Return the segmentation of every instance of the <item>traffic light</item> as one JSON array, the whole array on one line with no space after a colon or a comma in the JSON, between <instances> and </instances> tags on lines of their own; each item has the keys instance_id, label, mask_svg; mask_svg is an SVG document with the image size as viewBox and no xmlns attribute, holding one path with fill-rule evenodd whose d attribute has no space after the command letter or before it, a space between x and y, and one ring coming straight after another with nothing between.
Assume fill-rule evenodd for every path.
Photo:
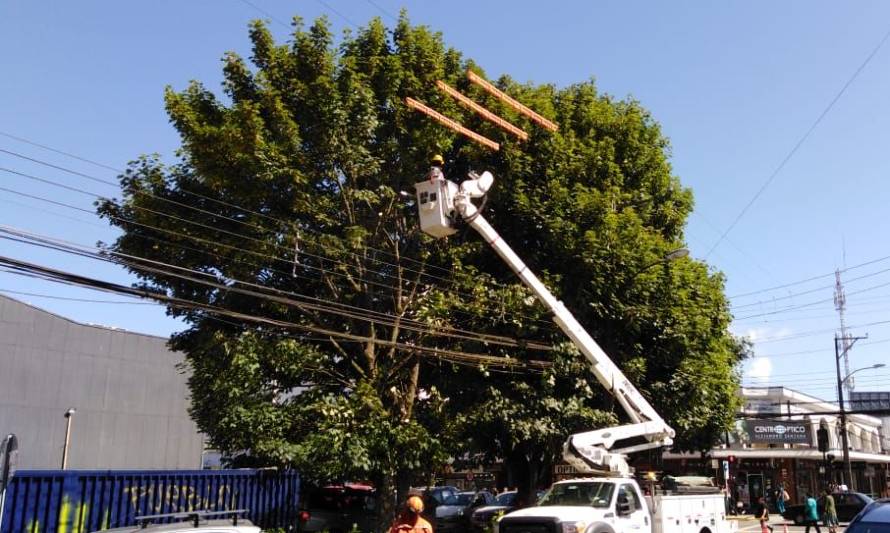
<instances>
[{"instance_id":1,"label":"traffic light","mask_svg":"<svg viewBox=\"0 0 890 533\"><path fill-rule=\"evenodd\" d=\"M737 460L736 456L732 455L730 455L727 457L727 461L728 461L730 465L734 465L737 461Z\"/></svg>"},{"instance_id":2,"label":"traffic light","mask_svg":"<svg viewBox=\"0 0 890 533\"><path fill-rule=\"evenodd\" d=\"M828 451L829 447L829 434L827 428L821 426L817 431L817 438L818 450L824 453Z\"/></svg>"}]
</instances>

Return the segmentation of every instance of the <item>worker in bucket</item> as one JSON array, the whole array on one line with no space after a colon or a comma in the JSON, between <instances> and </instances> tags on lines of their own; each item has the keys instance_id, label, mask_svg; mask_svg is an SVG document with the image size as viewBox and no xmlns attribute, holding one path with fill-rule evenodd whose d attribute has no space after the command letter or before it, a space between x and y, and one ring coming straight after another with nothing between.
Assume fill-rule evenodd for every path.
<instances>
[{"instance_id":1,"label":"worker in bucket","mask_svg":"<svg viewBox=\"0 0 890 533\"><path fill-rule=\"evenodd\" d=\"M420 515L424 510L423 500L417 496L410 496L407 500L402 512L398 516L390 529L389 533L432 533L433 529L430 523Z\"/></svg>"},{"instance_id":2,"label":"worker in bucket","mask_svg":"<svg viewBox=\"0 0 890 533\"><path fill-rule=\"evenodd\" d=\"M445 178L443 170L444 164L444 160L443 156L439 154L432 155L430 162L430 170L428 174L428 178L432 181L438 179L444 180Z\"/></svg>"}]
</instances>

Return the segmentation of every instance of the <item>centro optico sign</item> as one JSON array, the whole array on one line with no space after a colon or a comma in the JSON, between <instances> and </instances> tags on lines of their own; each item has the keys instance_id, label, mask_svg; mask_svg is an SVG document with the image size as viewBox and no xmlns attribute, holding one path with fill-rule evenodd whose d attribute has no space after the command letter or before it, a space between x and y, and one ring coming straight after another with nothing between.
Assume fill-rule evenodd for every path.
<instances>
[{"instance_id":1,"label":"centro optico sign","mask_svg":"<svg viewBox=\"0 0 890 533\"><path fill-rule=\"evenodd\" d=\"M810 424L806 422L778 421L760 420L750 420L746 422L746 431L751 442L772 443L786 443L811 444L810 431Z\"/></svg>"}]
</instances>

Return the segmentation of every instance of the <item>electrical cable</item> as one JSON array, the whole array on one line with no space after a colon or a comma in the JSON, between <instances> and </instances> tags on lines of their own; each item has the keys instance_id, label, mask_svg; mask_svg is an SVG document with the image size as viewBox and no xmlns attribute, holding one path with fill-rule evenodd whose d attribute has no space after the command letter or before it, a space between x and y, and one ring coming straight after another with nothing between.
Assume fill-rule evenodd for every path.
<instances>
[{"instance_id":1,"label":"electrical cable","mask_svg":"<svg viewBox=\"0 0 890 533\"><path fill-rule=\"evenodd\" d=\"M162 304L155 302L127 301L116 301L104 300L88 299L45 294L13 290L4 288L0 288L0 293L5 294L11 294L34 297L66 301L70 301L86 303L113 304L142 305L148 305L157 306Z\"/></svg>"},{"instance_id":2,"label":"electrical cable","mask_svg":"<svg viewBox=\"0 0 890 533\"><path fill-rule=\"evenodd\" d=\"M747 204L743 208L705 255L705 260L716 249L773 181L776 177L827 115L838 101L859 75L883 46L890 36L890 31L888 31L847 81L824 109L814 122L784 158Z\"/></svg>"},{"instance_id":3,"label":"electrical cable","mask_svg":"<svg viewBox=\"0 0 890 533\"><path fill-rule=\"evenodd\" d=\"M9 150L0 149L0 152L92 181L113 187L120 190L120 184L116 182L97 177ZM272 221L285 227L293 227L293 223L228 202L183 189L177 189L177 191L192 197L207 201ZM0 131L0 134L31 145L57 153L124 174L125 170L112 167L31 141ZM404 261L413 263L423 267L438 270L449 275L454 274L451 270L424 262L416 259L395 254L386 250L368 246L367 249ZM249 225L264 231L277 234L276 231L257 224L252 224L230 217L201 209L202 212L238 223ZM188 208L198 210L198 208L177 202L142 190L140 194ZM301 228L302 231L321 235L320 232L311 228ZM355 253L351 253L357 257L364 257Z\"/></svg>"},{"instance_id":4,"label":"electrical cable","mask_svg":"<svg viewBox=\"0 0 890 533\"><path fill-rule=\"evenodd\" d=\"M281 25L286 28L291 29L290 25L287 24L280 19L275 16L257 5L249 0L238 0L242 3L254 9L268 17L271 20Z\"/></svg>"},{"instance_id":5,"label":"electrical cable","mask_svg":"<svg viewBox=\"0 0 890 533\"><path fill-rule=\"evenodd\" d=\"M796 293L792 293L781 297L776 297L769 300L764 300L756 302L738 305L730 305L734 309L738 309L767 304L777 301L795 298L796 297L828 289L834 289L836 285L832 284ZM890 268L886 268L875 272L851 278L844 282L848 284L851 283L879 275L885 273L890 272Z\"/></svg>"},{"instance_id":6,"label":"electrical cable","mask_svg":"<svg viewBox=\"0 0 890 533\"><path fill-rule=\"evenodd\" d=\"M783 383L794 384L836 384L837 380L836 376L828 377L798 377L793 379L783 378L778 378L771 376L749 376L746 378L750 380L773 381L778 380ZM890 374L882 374L863 374L862 378L857 377L857 384L864 383L870 383L876 381L885 382L890 378Z\"/></svg>"},{"instance_id":7,"label":"electrical cable","mask_svg":"<svg viewBox=\"0 0 890 533\"><path fill-rule=\"evenodd\" d=\"M290 263L290 259L233 246L191 235L111 215L105 215L109 218L122 222L161 232L190 240L204 243L214 248L223 247L234 252L245 253L264 258ZM393 286L344 273L310 265L303 262L300 267L343 278L351 282L357 280L367 284L395 291ZM91 210L3 187L0 187L0 191L8 192L14 194L91 214L94 214ZM527 319L532 322L537 322L551 330L554 328L551 323L532 317L516 314L518 317ZM476 299L473 295L436 287L444 292L463 297L471 301ZM151 212L160 216L167 216L181 221L190 222L184 219L148 209L132 206ZM496 312L493 308L482 306L485 310ZM64 188L78 190L69 186L58 184ZM209 229L219 230L202 224L197 224ZM85 194L94 195L86 191L77 190ZM52 181L41 178L37 178L42 181ZM405 283L418 283L409 281ZM23 174L16 172L12 172L16 174Z\"/></svg>"},{"instance_id":8,"label":"electrical cable","mask_svg":"<svg viewBox=\"0 0 890 533\"><path fill-rule=\"evenodd\" d=\"M743 317L739 317L738 320L743 320L756 317L778 314L792 310L810 307L828 302L833 302L834 298L829 298L798 305L791 306L768 312L750 315ZM845 293L848 296L865 293L880 288L890 286L890 282L886 282L859 290Z\"/></svg>"},{"instance_id":9,"label":"electrical cable","mask_svg":"<svg viewBox=\"0 0 890 533\"><path fill-rule=\"evenodd\" d=\"M398 17L392 14L387 10L383 8L373 0L366 0L366 2L375 8L383 14L388 17L394 21L398 22Z\"/></svg>"},{"instance_id":10,"label":"electrical cable","mask_svg":"<svg viewBox=\"0 0 890 533\"><path fill-rule=\"evenodd\" d=\"M369 342L411 352L423 352L441 358L454 358L459 360L504 366L536 367L545 368L551 365L545 361L521 361L513 359L397 342L330 330L324 328L242 313L224 308L169 296L165 294L103 281L18 260L0 255L0 264L8 271L20 272L49 280L113 293L122 294L157 300L173 307L201 310L243 320L269 324L280 327L298 329L329 336L364 342Z\"/></svg>"},{"instance_id":11,"label":"electrical cable","mask_svg":"<svg viewBox=\"0 0 890 533\"><path fill-rule=\"evenodd\" d=\"M21 239L29 239L43 245L53 247L57 250L72 253L99 260L115 263L138 270L178 278L212 287L216 289L258 297L304 309L339 315L349 318L371 322L390 327L398 327L410 331L429 333L431 329L434 335L456 338L497 345L544 350L551 350L551 346L531 341L526 341L500 335L486 334L420 322L337 302L332 302L315 297L272 288L226 276L225 283L220 282L216 275L145 258L112 251L104 252L124 260L123 262L113 261L99 249L85 245L37 235L6 227L0 225L0 232L18 237L15 241L29 243ZM129 262L129 260L141 261L211 278L218 282L212 282L157 268ZM274 292L275 295L232 287L237 284ZM309 301L297 301L277 295L285 295ZM330 307L330 305L340 306L340 309ZM377 313L376 317L369 313Z\"/></svg>"},{"instance_id":12,"label":"electrical cable","mask_svg":"<svg viewBox=\"0 0 890 533\"><path fill-rule=\"evenodd\" d=\"M314 282L318 282L322 279L291 271L286 271L253 261L249 261L242 259L234 259L235 263L253 266L288 277L299 278ZM156 237L142 236L145 238L160 244L193 252L221 259L230 260L234 258L221 255L210 251L187 246L181 244ZM79 222L90 225L106 229L108 227L48 210L37 207L8 200L0 199L0 201L7 202ZM478 315L459 309L454 309L452 312L474 318L478 317ZM548 322L542 322L547 330L553 330L552 325ZM369 312L378 312L369 310Z\"/></svg>"},{"instance_id":13,"label":"electrical cable","mask_svg":"<svg viewBox=\"0 0 890 533\"><path fill-rule=\"evenodd\" d=\"M760 343L780 342L783 341L809 337L831 332L836 332L838 328L825 328L827 329L813 330L782 336L768 337L761 339L757 339L753 341L755 344ZM882 321L877 321L861 324L849 325L846 327L851 329L885 325L890 324L890 320L884 320Z\"/></svg>"},{"instance_id":14,"label":"electrical cable","mask_svg":"<svg viewBox=\"0 0 890 533\"><path fill-rule=\"evenodd\" d=\"M148 192L137 190L132 193L153 198L180 207L256 229L264 233L272 234L276 237L287 237L291 235L279 231L200 208ZM0 153L4 153L110 186L119 187L116 183L79 172L0 148ZM103 200L114 200L104 195L63 184L55 181L10 169L0 167L0 170L8 172L22 177L83 194L87 194ZM346 254L365 260L369 260L382 265L415 273L448 283L455 283L453 277L449 279L426 272L421 272L402 265L393 264L379 259L344 250ZM303 251L304 255L346 265L343 261L321 256ZM306 240L295 234L293 238L297 240L302 240L319 248L324 249L323 245L310 240ZM418 262L413 259L403 257L389 252L384 253L396 258ZM291 252L289 248L273 242L275 247ZM435 267L424 262L419 262L424 268ZM318 233L308 228L302 228L303 232ZM240 237L257 240L242 234L236 234ZM380 252L385 252L376 248L368 247L368 249ZM140 206L132 205L138 209L148 209ZM217 230L231 234L235 233L223 230ZM453 275L453 271L442 270L448 272ZM174 217L175 215L167 214L167 216ZM288 227L294 227L292 222ZM199 223L188 221L194 224Z\"/></svg>"},{"instance_id":15,"label":"electrical cable","mask_svg":"<svg viewBox=\"0 0 890 533\"><path fill-rule=\"evenodd\" d=\"M369 260L381 265L428 277L455 286L454 272L442 268L376 248L366 247L370 250L380 252L393 257L397 260L420 264L425 268L432 268L442 270L452 275L451 279L413 269L403 265L390 263L376 258L345 250L344 252L362 261ZM164 202L243 225L251 227L278 237L287 237L288 233L282 233L262 226L203 209L144 191L135 191L136 194L144 195ZM70 169L8 150L0 149L0 152L110 186L119 187L116 183ZM95 192L87 191L51 180L5 168L0 168L4 171L53 186L92 196L99 199L115 202L115 200ZM267 244L266 242L255 238L203 224L169 214L160 212L141 206L133 205L131 207L162 216L168 217L231 235ZM349 267L354 266L339 260L301 250L302 255ZM296 242L305 242L325 251L326 247L317 242L301 239L299 235L293 235ZM369 272L401 281L398 275L368 269ZM474 296L452 289L449 291L466 299ZM291 249L280 244L272 242L273 246L290 253ZM493 279L491 284L504 289L506 285ZM216 200L194 193L198 197L212 201ZM302 229L311 233L320 233L306 228ZM250 211L239 207L233 206L243 211Z\"/></svg>"}]
</instances>

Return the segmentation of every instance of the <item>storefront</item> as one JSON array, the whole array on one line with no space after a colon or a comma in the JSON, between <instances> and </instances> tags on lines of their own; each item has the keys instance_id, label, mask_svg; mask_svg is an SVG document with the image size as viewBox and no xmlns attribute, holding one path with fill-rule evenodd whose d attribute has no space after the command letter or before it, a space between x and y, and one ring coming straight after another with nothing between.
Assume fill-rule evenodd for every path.
<instances>
[{"instance_id":1,"label":"storefront","mask_svg":"<svg viewBox=\"0 0 890 533\"><path fill-rule=\"evenodd\" d=\"M784 488L793 501L800 501L807 492L816 493L831 484L847 484L849 488L875 497L890 496L889 456L881 443L881 419L859 414L847 415L852 479L847 481L843 467L843 454L836 405L783 387L740 389L745 403L734 430L725 436L724 443L710 450L703 462L701 454L684 454L664 452L660 469L666 472L689 475L708 475L730 490L732 497L747 507L753 505L761 495L772 502L778 487ZM827 451L821 453L818 446L820 427L827 432Z\"/></svg>"}]
</instances>

